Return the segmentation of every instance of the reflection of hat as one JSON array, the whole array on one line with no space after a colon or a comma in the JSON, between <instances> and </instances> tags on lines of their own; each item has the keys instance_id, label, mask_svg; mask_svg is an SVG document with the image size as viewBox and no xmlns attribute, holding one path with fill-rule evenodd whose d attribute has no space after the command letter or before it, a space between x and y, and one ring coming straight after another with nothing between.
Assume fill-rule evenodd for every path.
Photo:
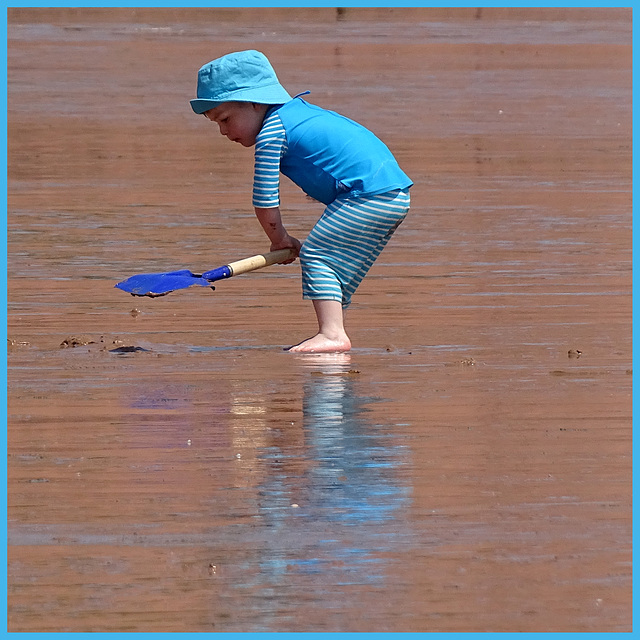
<instances>
[{"instance_id":1,"label":"reflection of hat","mask_svg":"<svg viewBox=\"0 0 640 640\"><path fill-rule=\"evenodd\" d=\"M210 62L201 67L198 73L197 98L189 101L195 113L200 114L225 102L233 101L252 102L263 104L282 104L292 99L279 82L275 72L265 55L255 49L228 54Z\"/></svg>"}]
</instances>

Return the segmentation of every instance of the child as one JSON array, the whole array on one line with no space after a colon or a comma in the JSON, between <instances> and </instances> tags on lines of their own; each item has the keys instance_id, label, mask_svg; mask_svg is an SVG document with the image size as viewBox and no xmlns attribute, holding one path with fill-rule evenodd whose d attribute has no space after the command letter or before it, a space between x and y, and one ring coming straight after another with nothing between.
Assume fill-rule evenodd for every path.
<instances>
[{"instance_id":1,"label":"child","mask_svg":"<svg viewBox=\"0 0 640 640\"><path fill-rule=\"evenodd\" d=\"M193 111L218 124L221 134L246 147L255 146L253 204L257 218L271 242L271 250L292 248L301 261L303 297L313 302L318 324L318 334L288 349L292 352L346 352L352 347L344 326L344 313L356 289L408 211L410 202L409 191L412 182L400 168L388 148L366 128L336 113L308 103L298 95L292 98L282 86L267 58L259 51L249 50L228 54L203 66L198 72L197 99L191 100ZM303 244L288 234L281 220L279 194L279 173L286 175L308 195L326 205L326 209Z\"/></svg>"}]
</instances>

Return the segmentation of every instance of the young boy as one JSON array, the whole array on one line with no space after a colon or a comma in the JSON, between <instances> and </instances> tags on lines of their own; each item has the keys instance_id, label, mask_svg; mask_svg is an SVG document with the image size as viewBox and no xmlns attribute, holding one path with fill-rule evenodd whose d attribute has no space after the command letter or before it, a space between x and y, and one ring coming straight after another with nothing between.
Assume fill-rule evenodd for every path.
<instances>
[{"instance_id":1,"label":"young boy","mask_svg":"<svg viewBox=\"0 0 640 640\"><path fill-rule=\"evenodd\" d=\"M308 103L298 95L292 98L282 86L267 58L259 51L249 50L229 54L204 65L198 72L197 99L191 100L193 111L218 124L221 134L246 147L255 146L253 204L257 218L271 242L271 251L290 247L301 260L303 299L312 300L318 321L318 333L287 350L293 352L346 352L352 347L344 326L344 313L356 289L408 211L410 202L409 191L412 182L400 168L388 148L366 128L336 113ZM286 175L308 195L326 205L324 213L303 243L288 234L281 220L279 190L279 173Z\"/></svg>"}]
</instances>

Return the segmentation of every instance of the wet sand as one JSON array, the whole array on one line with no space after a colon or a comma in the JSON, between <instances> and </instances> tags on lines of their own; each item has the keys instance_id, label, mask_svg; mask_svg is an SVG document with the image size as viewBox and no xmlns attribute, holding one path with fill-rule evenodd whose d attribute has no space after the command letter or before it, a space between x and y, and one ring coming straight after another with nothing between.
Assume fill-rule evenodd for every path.
<instances>
[{"instance_id":1,"label":"wet sand","mask_svg":"<svg viewBox=\"0 0 640 640\"><path fill-rule=\"evenodd\" d=\"M8 622L10 632L199 632L330 631L631 632L631 9L298 9L272 10L10 9L8 16ZM226 52L257 47L269 56L290 93L312 90L309 100L360 120L388 143L413 181L411 212L355 296L347 321L354 348L348 355L296 356L281 350L315 332L311 306L300 298L299 265L273 267L204 289L180 291L159 299L131 298L113 285L131 274L182 268L203 270L269 249L250 208L251 152L225 140L189 109L198 66ZM283 210L289 231L304 239L321 209L284 180Z\"/></svg>"}]
</instances>

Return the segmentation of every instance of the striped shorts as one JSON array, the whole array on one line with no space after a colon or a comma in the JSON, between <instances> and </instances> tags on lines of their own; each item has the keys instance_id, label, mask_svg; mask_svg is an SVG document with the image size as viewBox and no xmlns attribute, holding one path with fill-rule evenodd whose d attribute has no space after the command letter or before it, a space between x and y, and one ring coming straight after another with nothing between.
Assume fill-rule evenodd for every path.
<instances>
[{"instance_id":1,"label":"striped shorts","mask_svg":"<svg viewBox=\"0 0 640 640\"><path fill-rule=\"evenodd\" d=\"M397 228L406 216L411 202L408 188L371 196L347 199L338 199L329 204L303 244L300 254L302 277L303 299L320 300L327 299L340 301L344 309L349 306L353 294Z\"/></svg>"}]
</instances>

